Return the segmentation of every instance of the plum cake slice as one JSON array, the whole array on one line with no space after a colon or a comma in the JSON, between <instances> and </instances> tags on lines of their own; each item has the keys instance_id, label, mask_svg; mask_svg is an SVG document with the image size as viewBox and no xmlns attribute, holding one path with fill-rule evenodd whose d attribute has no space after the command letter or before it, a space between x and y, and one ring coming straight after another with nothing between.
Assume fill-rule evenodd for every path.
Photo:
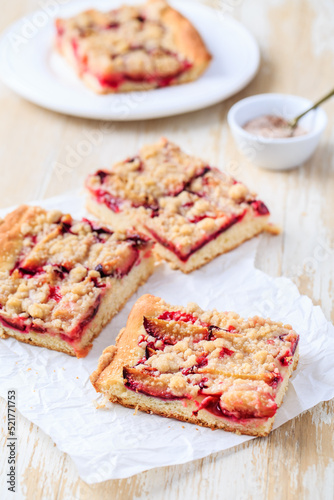
<instances>
[{"instance_id":1,"label":"plum cake slice","mask_svg":"<svg viewBox=\"0 0 334 500\"><path fill-rule=\"evenodd\" d=\"M298 362L298 345L299 337L290 325L285 325L257 317L244 319L232 312L203 311L195 304L189 304L187 308L169 305L161 299L150 295L144 295L135 304L128 319L126 327L122 329L116 341L116 346L109 346L102 354L97 369L90 377L96 391L103 393L111 401L132 408L216 429L257 436L267 435L271 430L277 410L281 404L291 375Z\"/></svg>"},{"instance_id":2,"label":"plum cake slice","mask_svg":"<svg viewBox=\"0 0 334 500\"><path fill-rule=\"evenodd\" d=\"M245 185L199 159L188 155L177 146L166 139L161 139L158 143L143 147L137 155L115 165L111 171L101 170L88 177L86 184L89 194L87 205L88 210L107 223L118 225L128 224L135 220L147 234L156 241L155 252L158 257L167 260L173 268L188 273L200 267L217 256L232 249L265 230L275 232L276 228L268 223L269 212L265 204L249 191Z\"/></svg>"},{"instance_id":3,"label":"plum cake slice","mask_svg":"<svg viewBox=\"0 0 334 500\"><path fill-rule=\"evenodd\" d=\"M200 35L192 24L178 12L168 5L165 0L150 0L142 5L124 5L108 12L101 12L93 9L81 13L71 18L56 20L56 48L75 69L80 78L93 90L98 93L110 93L140 90L146 90L189 82L198 79L210 63L211 57Z\"/></svg>"},{"instance_id":4,"label":"plum cake slice","mask_svg":"<svg viewBox=\"0 0 334 500\"><path fill-rule=\"evenodd\" d=\"M130 230L114 231L95 222L84 219L77 221L57 210L47 211L38 207L23 206L8 215L0 224L0 335L4 338L10 336L24 342L62 352L79 357L85 357L92 346L92 341L119 310L143 282L147 280L153 270L152 243L147 236Z\"/></svg>"}]
</instances>

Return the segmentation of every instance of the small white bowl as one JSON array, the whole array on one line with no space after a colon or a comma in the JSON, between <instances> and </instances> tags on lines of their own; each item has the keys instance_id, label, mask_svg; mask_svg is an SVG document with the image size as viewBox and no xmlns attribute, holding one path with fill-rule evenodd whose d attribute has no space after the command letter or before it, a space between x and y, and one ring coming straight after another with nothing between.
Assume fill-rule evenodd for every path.
<instances>
[{"instance_id":1,"label":"small white bowl","mask_svg":"<svg viewBox=\"0 0 334 500\"><path fill-rule=\"evenodd\" d=\"M281 94L267 93L246 98L233 105L228 114L228 122L239 150L253 163L264 168L274 170L287 170L303 164L314 152L319 142L327 123L327 114L320 108L310 112L297 123L309 133L296 137L275 139L251 134L242 128L249 121L262 115L275 115L290 120L311 106L312 102L304 98L297 96Z\"/></svg>"}]
</instances>

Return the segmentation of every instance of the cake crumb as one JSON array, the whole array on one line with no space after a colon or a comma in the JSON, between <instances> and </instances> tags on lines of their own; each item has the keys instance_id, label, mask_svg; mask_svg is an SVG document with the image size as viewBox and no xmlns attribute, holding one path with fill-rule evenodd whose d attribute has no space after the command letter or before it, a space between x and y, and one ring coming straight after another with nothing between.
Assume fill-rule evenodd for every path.
<instances>
[{"instance_id":1,"label":"cake crumb","mask_svg":"<svg viewBox=\"0 0 334 500\"><path fill-rule=\"evenodd\" d=\"M137 415L138 410L139 406L139 404L137 404L135 408L135 410L133 414L134 416Z\"/></svg>"},{"instance_id":2,"label":"cake crumb","mask_svg":"<svg viewBox=\"0 0 334 500\"><path fill-rule=\"evenodd\" d=\"M93 400L93 404L95 404L95 408L98 409L105 409L106 407L105 403L102 399L102 402L98 402L97 400Z\"/></svg>"}]
</instances>

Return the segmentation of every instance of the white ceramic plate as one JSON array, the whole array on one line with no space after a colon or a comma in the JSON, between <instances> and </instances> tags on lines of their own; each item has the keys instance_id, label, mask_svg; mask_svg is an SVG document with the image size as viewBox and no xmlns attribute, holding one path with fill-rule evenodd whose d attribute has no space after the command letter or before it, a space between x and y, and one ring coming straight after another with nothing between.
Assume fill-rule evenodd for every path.
<instances>
[{"instance_id":1,"label":"white ceramic plate","mask_svg":"<svg viewBox=\"0 0 334 500\"><path fill-rule=\"evenodd\" d=\"M248 84L257 72L260 58L257 43L249 32L235 20L193 0L180 0L170 3L189 18L199 31L213 56L213 60L207 71L198 81L178 86L142 92L128 93L102 96L96 95L85 87L64 60L53 51L54 21L56 17L68 17L93 6L104 10L117 7L123 2L119 0L80 0L68 3L68 0L58 0L47 11L42 9L14 23L0 38L0 74L2 81L21 96L43 107L66 114L89 118L108 120L131 120L155 118L179 114L207 107L223 100L239 91Z\"/></svg>"}]
</instances>

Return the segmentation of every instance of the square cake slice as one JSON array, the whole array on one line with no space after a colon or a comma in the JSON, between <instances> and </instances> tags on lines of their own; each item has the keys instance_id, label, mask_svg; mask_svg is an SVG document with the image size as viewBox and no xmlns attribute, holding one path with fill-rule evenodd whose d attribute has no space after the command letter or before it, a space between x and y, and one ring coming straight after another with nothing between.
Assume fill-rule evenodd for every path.
<instances>
[{"instance_id":1,"label":"square cake slice","mask_svg":"<svg viewBox=\"0 0 334 500\"><path fill-rule=\"evenodd\" d=\"M124 5L108 12L101 12L93 9L80 13L70 19L56 19L56 48L75 69L80 78L93 90L98 93L109 93L146 90L189 82L198 79L210 63L211 57L200 35L190 22L164 0L150 0L142 5Z\"/></svg>"},{"instance_id":2,"label":"square cake slice","mask_svg":"<svg viewBox=\"0 0 334 500\"><path fill-rule=\"evenodd\" d=\"M158 143L143 147L137 155L115 165L111 171L101 170L88 177L86 184L89 194L87 209L100 219L117 226L125 225L136 220L143 230L156 241L155 252L157 256L169 262L172 268L188 273L200 267L217 256L230 250L265 230L275 232L275 227L268 224L269 212L264 203L256 198L245 185L203 161L184 153L178 146L163 138Z\"/></svg>"},{"instance_id":3,"label":"square cake slice","mask_svg":"<svg viewBox=\"0 0 334 500\"><path fill-rule=\"evenodd\" d=\"M144 295L136 302L128 319L126 327L121 331L114 346L105 349L99 361L98 368L91 376L91 381L97 391L103 393L110 401L132 408L212 428L256 436L265 436L270 432L278 408L281 404L291 375L298 362L298 345L299 337L290 325L285 325L257 317L245 319L232 312L203 311L195 304L189 304L187 308L169 305L161 299L150 295Z\"/></svg>"},{"instance_id":4,"label":"square cake slice","mask_svg":"<svg viewBox=\"0 0 334 500\"><path fill-rule=\"evenodd\" d=\"M84 219L80 221L73 220L71 216L57 210L47 211L39 207L21 206L0 222L0 335L4 338L10 336L24 342L62 352L79 357L85 357L92 346L92 341L138 288L152 274L154 262L151 249L153 243L145 236L132 230L114 231L95 222Z\"/></svg>"}]
</instances>

